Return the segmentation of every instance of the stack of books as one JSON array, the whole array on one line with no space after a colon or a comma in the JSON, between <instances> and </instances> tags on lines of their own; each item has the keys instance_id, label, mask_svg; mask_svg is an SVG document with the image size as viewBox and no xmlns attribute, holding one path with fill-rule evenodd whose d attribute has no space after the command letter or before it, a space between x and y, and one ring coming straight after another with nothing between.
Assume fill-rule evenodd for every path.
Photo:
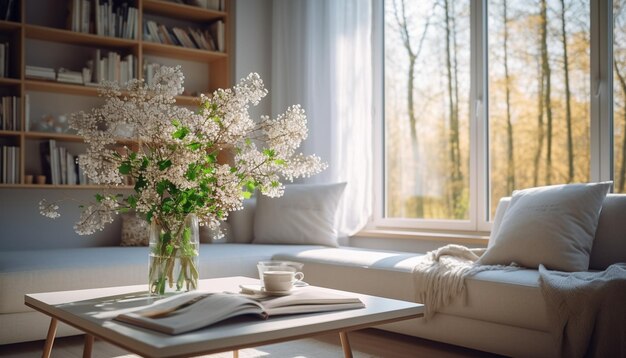
<instances>
[{"instance_id":1,"label":"stack of books","mask_svg":"<svg viewBox=\"0 0 626 358\"><path fill-rule=\"evenodd\" d=\"M26 65L25 74L27 78L39 79L48 80L56 80L56 73L55 69L46 67L34 66L30 65Z\"/></svg>"},{"instance_id":2,"label":"stack of books","mask_svg":"<svg viewBox=\"0 0 626 358\"><path fill-rule=\"evenodd\" d=\"M129 5L126 1L120 4L111 0L71 0L71 9L69 21L70 29L75 32L92 33L102 36L108 36L131 39L136 39L138 32L138 9Z\"/></svg>"},{"instance_id":3,"label":"stack of books","mask_svg":"<svg viewBox=\"0 0 626 358\"><path fill-rule=\"evenodd\" d=\"M0 130L10 130L16 131L20 130L20 112L20 98L13 96L7 96L1 98L0 105Z\"/></svg>"},{"instance_id":4,"label":"stack of books","mask_svg":"<svg viewBox=\"0 0 626 358\"><path fill-rule=\"evenodd\" d=\"M20 148L16 146L1 146L1 153L2 155L0 159L1 163L1 183L8 184L19 184L20 182L19 170L20 156Z\"/></svg>"},{"instance_id":5,"label":"stack of books","mask_svg":"<svg viewBox=\"0 0 626 358\"><path fill-rule=\"evenodd\" d=\"M185 47L190 48L224 52L224 22L220 20L210 25L209 30L202 30L189 27L185 29L178 27L169 28L152 20L148 20L145 24L144 31L144 40L158 43Z\"/></svg>"},{"instance_id":6,"label":"stack of books","mask_svg":"<svg viewBox=\"0 0 626 358\"><path fill-rule=\"evenodd\" d=\"M70 83L77 84L84 84L83 73L81 72L68 70L64 68L60 68L58 71L57 76L57 81L60 82Z\"/></svg>"}]
</instances>

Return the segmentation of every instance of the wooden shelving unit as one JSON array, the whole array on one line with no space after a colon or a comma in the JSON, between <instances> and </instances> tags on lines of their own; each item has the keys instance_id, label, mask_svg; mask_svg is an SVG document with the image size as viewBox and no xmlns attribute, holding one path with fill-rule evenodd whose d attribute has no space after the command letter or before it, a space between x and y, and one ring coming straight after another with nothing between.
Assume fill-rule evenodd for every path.
<instances>
[{"instance_id":1,"label":"wooden shelving unit","mask_svg":"<svg viewBox=\"0 0 626 358\"><path fill-rule=\"evenodd\" d=\"M39 175L43 173L43 167L38 173L32 169L40 159L40 153L34 150L40 142L52 139L70 145L79 145L84 141L80 136L62 133L30 131L26 126L24 95L29 92L96 97L99 93L97 87L25 78L25 66L32 63L32 55L26 49L28 41L37 40L49 43L76 46L94 49L121 51L136 56L136 70L141 79L143 71L144 56L168 59L169 62L181 60L206 64L209 77L207 81L209 87L202 91L209 94L216 89L230 87L231 83L230 74L230 37L228 31L230 0L225 0L225 11L218 11L162 0L128 0L129 5L138 9L138 39L128 39L77 32L58 26L47 26L31 21L28 12L36 12L39 6L38 0L16 0L18 4L18 18L14 21L0 21L0 36L9 42L11 54L8 76L0 79L0 95L5 96L16 96L21 98L20 130L0 130L0 145L20 146L19 181L16 185L0 183L0 188L79 189L92 189L100 187L92 185L50 185L26 184L25 175ZM146 17L156 17L170 19L178 23L185 22L196 27L208 27L212 22L220 20L226 24L226 35L225 52L207 51L145 41L142 37ZM177 103L184 106L196 106L200 100L196 97L183 95L176 97ZM71 9L72 0L51 0L55 9ZM127 140L121 139L117 141L122 145L133 145ZM56 23L65 23L63 18ZM31 124L38 118L31 118Z\"/></svg>"}]
</instances>

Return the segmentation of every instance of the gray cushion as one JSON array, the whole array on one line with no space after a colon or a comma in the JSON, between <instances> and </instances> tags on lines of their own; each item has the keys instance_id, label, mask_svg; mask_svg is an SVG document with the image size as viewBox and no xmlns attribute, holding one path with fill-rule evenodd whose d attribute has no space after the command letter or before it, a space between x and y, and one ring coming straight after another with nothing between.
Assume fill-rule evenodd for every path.
<instances>
[{"instance_id":1,"label":"gray cushion","mask_svg":"<svg viewBox=\"0 0 626 358\"><path fill-rule=\"evenodd\" d=\"M515 191L495 237L495 242L476 263L484 265L507 265L515 263L525 267L535 269L541 264L552 270L569 271L586 271L589 266L589 259L602 204L613 182L558 185L539 187Z\"/></svg>"},{"instance_id":2,"label":"gray cushion","mask_svg":"<svg viewBox=\"0 0 626 358\"><path fill-rule=\"evenodd\" d=\"M335 218L338 205L347 183L333 183L331 184L297 184L287 185L283 197L271 198L262 195L258 197L254 218L254 243L271 244L324 245L338 247L337 230L335 226Z\"/></svg>"}]
</instances>

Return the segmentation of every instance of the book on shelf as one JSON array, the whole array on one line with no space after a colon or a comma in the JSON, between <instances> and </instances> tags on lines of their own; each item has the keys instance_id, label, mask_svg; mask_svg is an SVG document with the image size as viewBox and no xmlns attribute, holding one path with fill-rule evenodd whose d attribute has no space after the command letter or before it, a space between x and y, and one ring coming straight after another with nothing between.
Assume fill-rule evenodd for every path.
<instances>
[{"instance_id":1,"label":"book on shelf","mask_svg":"<svg viewBox=\"0 0 626 358\"><path fill-rule=\"evenodd\" d=\"M288 296L266 299L256 299L250 296L228 293L210 293L198 291L194 291L173 296L160 300L150 305L118 315L115 319L124 322L165 333L174 335L202 328L233 317L244 315L255 315L264 319L274 316L282 315L324 312L363 308L366 307L359 298L353 297L314 287L304 287L296 290Z\"/></svg>"},{"instance_id":2,"label":"book on shelf","mask_svg":"<svg viewBox=\"0 0 626 358\"><path fill-rule=\"evenodd\" d=\"M216 44L216 50L220 52L225 52L225 25L222 20L218 20L211 24L209 28L211 36L214 40Z\"/></svg>"},{"instance_id":3,"label":"book on shelf","mask_svg":"<svg viewBox=\"0 0 626 358\"><path fill-rule=\"evenodd\" d=\"M0 157L1 164L1 183L8 184L20 184L20 176L19 172L20 168L20 152L19 147L15 146L1 146L1 159Z\"/></svg>"},{"instance_id":4,"label":"book on shelf","mask_svg":"<svg viewBox=\"0 0 626 358\"><path fill-rule=\"evenodd\" d=\"M20 112L21 114L20 98L15 96L5 96L0 99L0 130L17 131L21 129L20 122Z\"/></svg>"},{"instance_id":5,"label":"book on shelf","mask_svg":"<svg viewBox=\"0 0 626 358\"><path fill-rule=\"evenodd\" d=\"M0 44L0 77L9 77L9 46L10 48L9 42L3 42L1 43Z\"/></svg>"}]
</instances>

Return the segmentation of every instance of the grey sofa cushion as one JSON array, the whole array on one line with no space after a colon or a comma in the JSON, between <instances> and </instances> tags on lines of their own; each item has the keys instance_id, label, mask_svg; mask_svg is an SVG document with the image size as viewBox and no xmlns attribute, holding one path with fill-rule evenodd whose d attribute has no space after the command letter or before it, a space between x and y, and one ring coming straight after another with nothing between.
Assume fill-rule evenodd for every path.
<instances>
[{"instance_id":1,"label":"grey sofa cushion","mask_svg":"<svg viewBox=\"0 0 626 358\"><path fill-rule=\"evenodd\" d=\"M604 199L591 251L589 265L589 270L604 270L613 263L626 262L626 194L608 194ZM502 197L499 202L488 246L492 246L495 240L495 235L506 210L507 210L511 199L510 197Z\"/></svg>"}]
</instances>

